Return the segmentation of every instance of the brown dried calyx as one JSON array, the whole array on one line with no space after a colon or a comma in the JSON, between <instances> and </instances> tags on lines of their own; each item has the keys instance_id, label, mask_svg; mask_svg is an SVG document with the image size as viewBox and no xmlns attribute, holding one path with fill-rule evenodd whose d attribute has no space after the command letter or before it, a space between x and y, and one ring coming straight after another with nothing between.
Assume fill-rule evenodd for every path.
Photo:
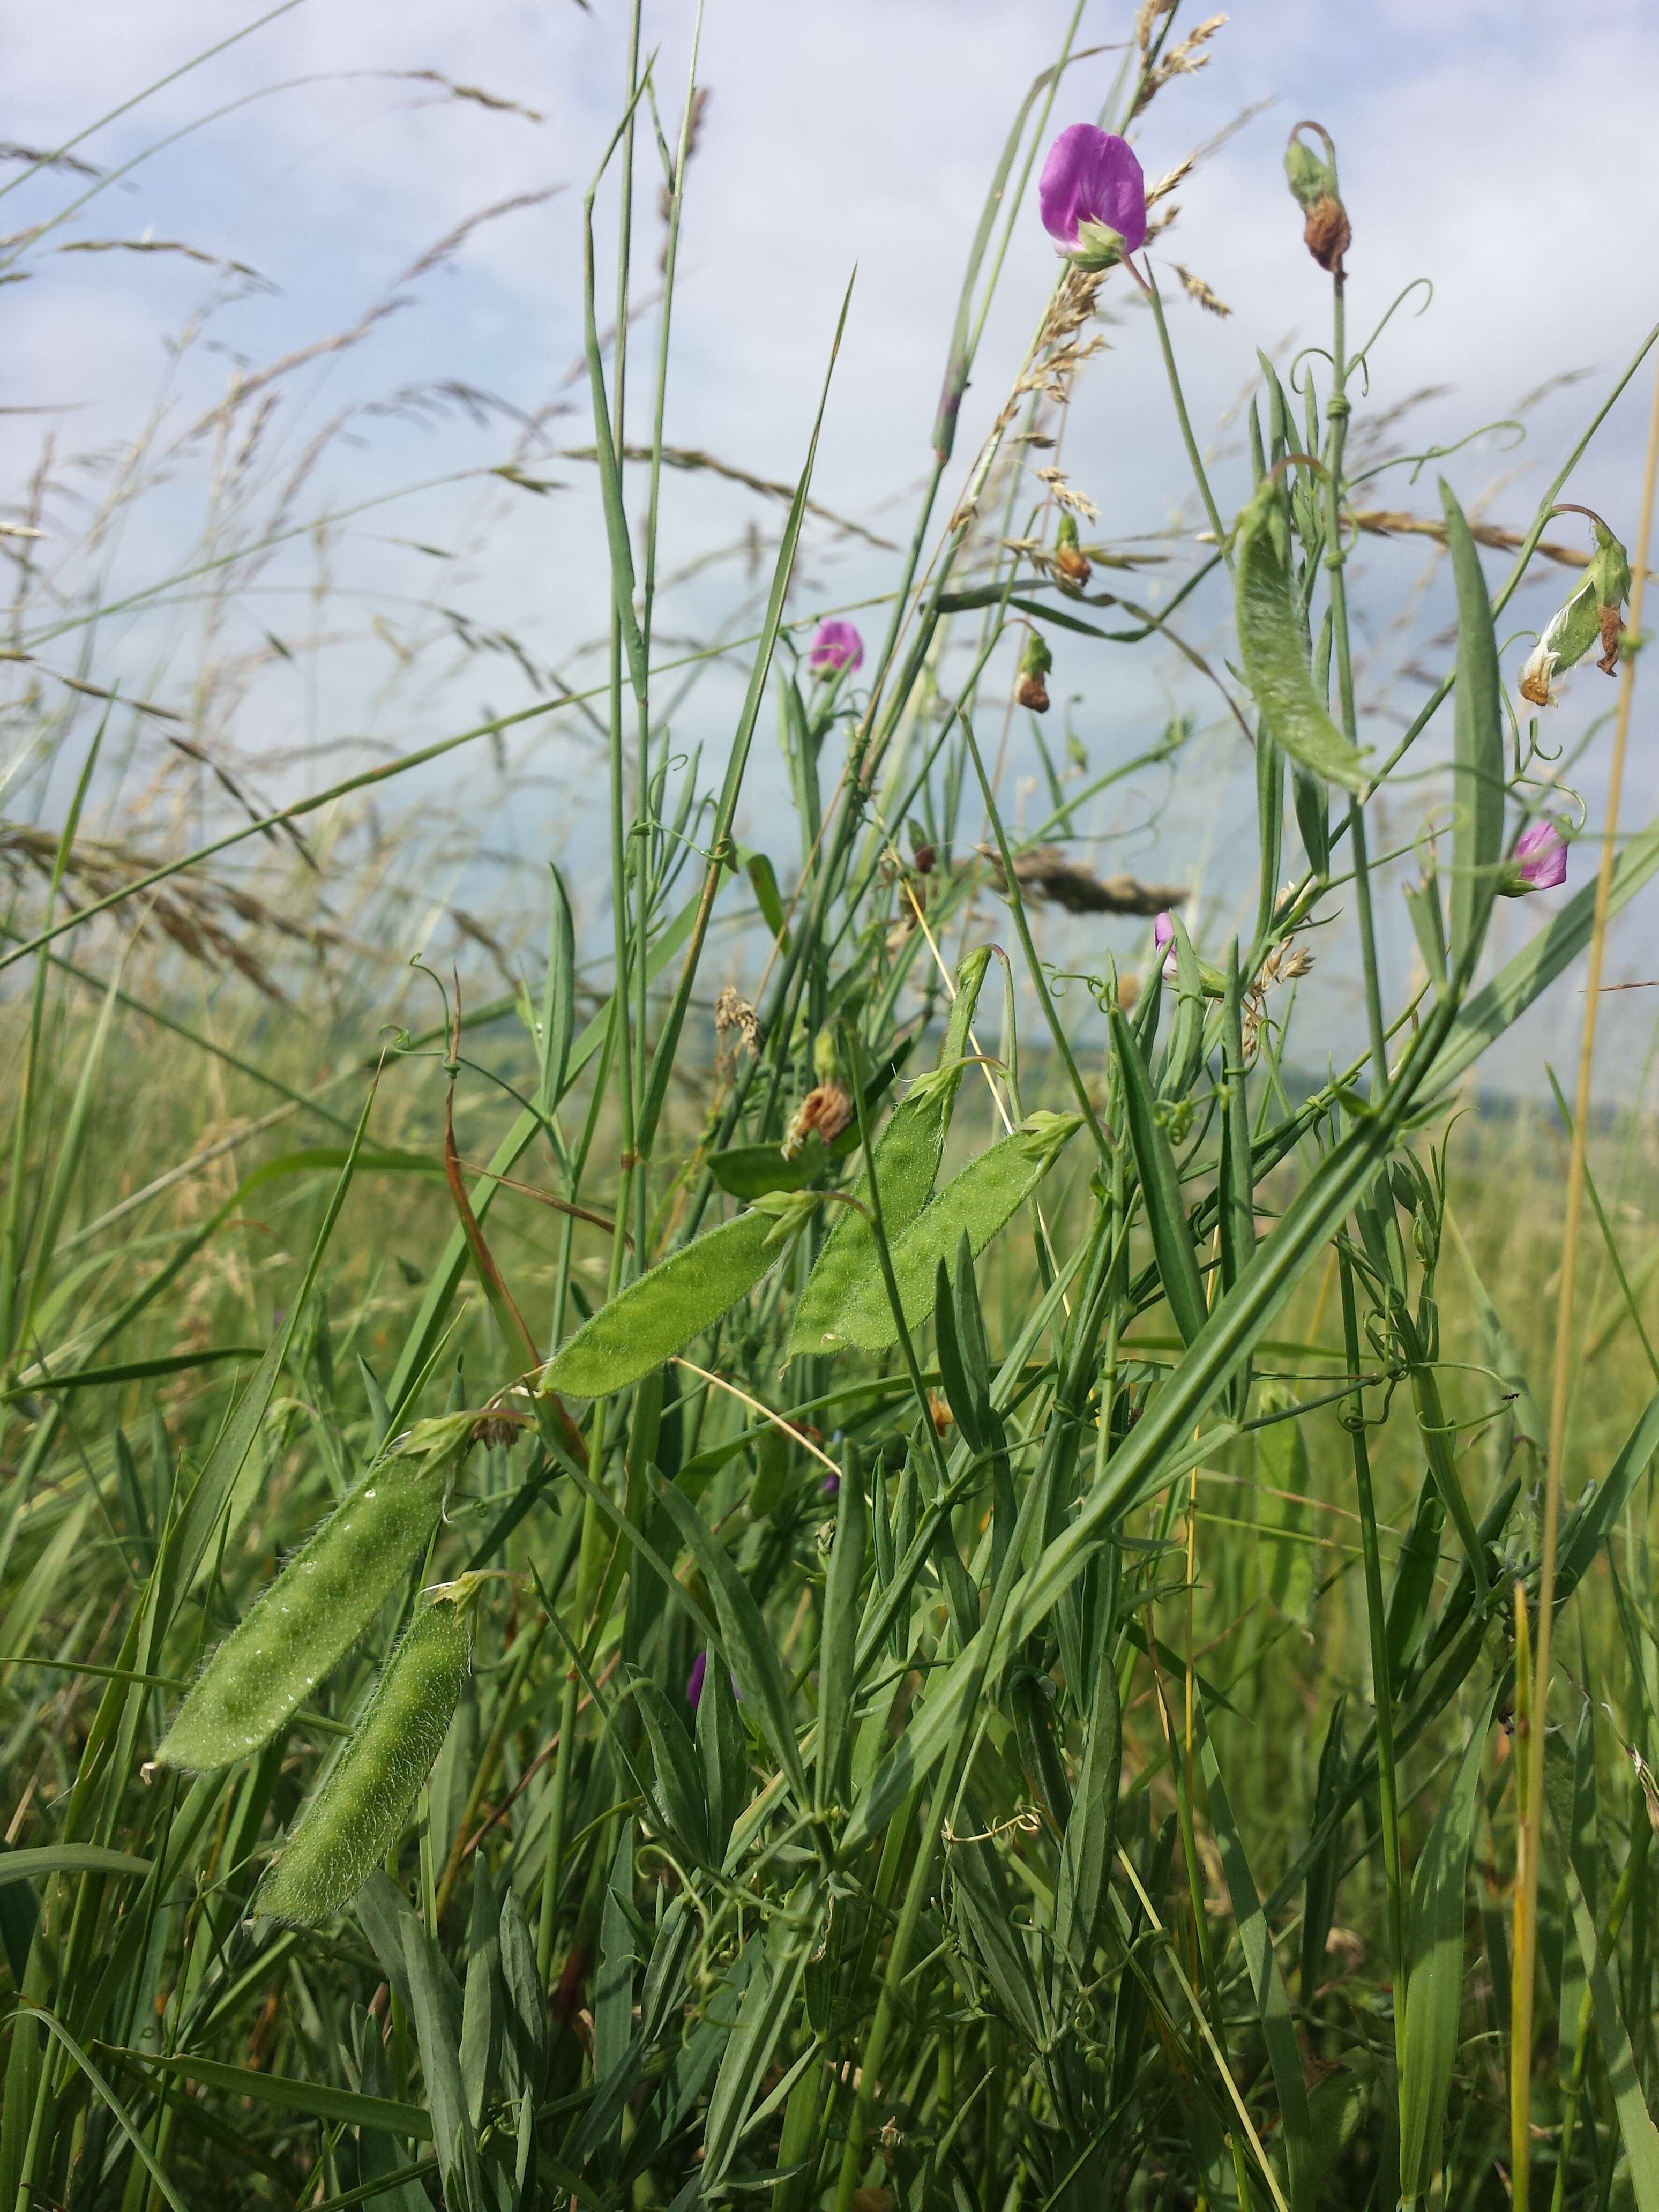
<instances>
[{"instance_id":1,"label":"brown dried calyx","mask_svg":"<svg viewBox=\"0 0 1659 2212\"><path fill-rule=\"evenodd\" d=\"M1190 895L1185 887L1144 884L1127 872L1100 879L1086 867L1066 858L1056 846L1036 846L1014 858L1014 874L1024 897L1039 902L1050 901L1073 914L1110 913L1150 917L1184 903ZM981 855L991 862L994 883L1006 895L1006 878L994 848L981 847Z\"/></svg>"},{"instance_id":2,"label":"brown dried calyx","mask_svg":"<svg viewBox=\"0 0 1659 2212\"><path fill-rule=\"evenodd\" d=\"M1333 274L1341 274L1344 254L1352 241L1352 228L1341 201L1327 195L1316 200L1308 212L1304 226L1304 243L1320 267Z\"/></svg>"},{"instance_id":3,"label":"brown dried calyx","mask_svg":"<svg viewBox=\"0 0 1659 2212\"><path fill-rule=\"evenodd\" d=\"M827 1146L848 1127L854 1110L851 1097L837 1081L820 1082L805 1098L791 1121L780 1149L785 1159L792 1161L797 1158L814 1133Z\"/></svg>"},{"instance_id":4,"label":"brown dried calyx","mask_svg":"<svg viewBox=\"0 0 1659 2212\"><path fill-rule=\"evenodd\" d=\"M1018 704L1030 711L1040 714L1047 713L1050 702L1043 675L1038 672L1030 672L1020 677L1017 689L1016 696Z\"/></svg>"}]
</instances>

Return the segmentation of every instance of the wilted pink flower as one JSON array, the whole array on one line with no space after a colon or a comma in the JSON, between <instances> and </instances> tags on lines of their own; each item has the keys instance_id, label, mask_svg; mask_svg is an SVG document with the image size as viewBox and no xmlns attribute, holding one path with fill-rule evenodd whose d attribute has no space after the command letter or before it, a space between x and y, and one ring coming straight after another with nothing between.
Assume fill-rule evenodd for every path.
<instances>
[{"instance_id":1,"label":"wilted pink flower","mask_svg":"<svg viewBox=\"0 0 1659 2212\"><path fill-rule=\"evenodd\" d=\"M1533 890L1557 887L1565 881L1567 843L1555 823L1546 817L1522 833L1515 848L1507 880L1499 886L1509 896L1519 896Z\"/></svg>"},{"instance_id":2,"label":"wilted pink flower","mask_svg":"<svg viewBox=\"0 0 1659 2212\"><path fill-rule=\"evenodd\" d=\"M1163 963L1163 974L1167 979L1174 980L1177 974L1177 958L1173 944L1174 932L1170 915L1165 910L1156 916L1154 923L1154 949L1164 951L1166 955Z\"/></svg>"},{"instance_id":3,"label":"wilted pink flower","mask_svg":"<svg viewBox=\"0 0 1659 2212\"><path fill-rule=\"evenodd\" d=\"M708 1656L706 1650L699 1650L693 1662L687 1680L685 1692L687 1703L694 1711L698 1707L702 1692L708 1665Z\"/></svg>"},{"instance_id":4,"label":"wilted pink flower","mask_svg":"<svg viewBox=\"0 0 1659 2212\"><path fill-rule=\"evenodd\" d=\"M809 666L820 676L857 671L863 662L862 638L854 625L842 618L829 618L819 623L807 655Z\"/></svg>"},{"instance_id":5,"label":"wilted pink flower","mask_svg":"<svg viewBox=\"0 0 1659 2212\"><path fill-rule=\"evenodd\" d=\"M1138 251L1146 241L1146 219L1144 174L1136 156L1124 140L1089 124L1075 124L1061 132L1049 150L1039 185L1039 210L1044 228L1064 250L1086 265L1101 266Z\"/></svg>"}]
</instances>

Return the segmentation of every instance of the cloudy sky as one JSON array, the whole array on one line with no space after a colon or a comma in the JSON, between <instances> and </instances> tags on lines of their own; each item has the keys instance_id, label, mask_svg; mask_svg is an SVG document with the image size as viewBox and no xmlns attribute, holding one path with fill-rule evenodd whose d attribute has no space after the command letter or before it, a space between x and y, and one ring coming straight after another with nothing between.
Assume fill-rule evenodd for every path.
<instances>
[{"instance_id":1,"label":"cloudy sky","mask_svg":"<svg viewBox=\"0 0 1659 2212\"><path fill-rule=\"evenodd\" d=\"M19 264L0 379L0 494L15 510L48 431L62 484L44 559L81 578L75 518L111 483L109 456L151 422L167 464L94 550L106 592L154 584L198 553L234 457L192 429L238 366L248 375L400 301L364 337L289 376L245 475L269 500L334 418L360 410L308 476L295 520L504 459L515 424L450 405L383 412L388 395L448 380L529 413L558 402L555 442L580 442L580 198L617 116L625 67L623 0L300 0L195 68L192 58L256 15L195 0L66 0L8 27L8 149L72 147L98 177L63 167L17 185L0 230L58 219ZM1362 337L1413 278L1425 277L1376 349L1370 404L1385 410L1423 393L1401 446L1452 443L1566 374L1513 432L1488 434L1443 464L1460 491L1498 521L1525 525L1540 489L1659 313L1648 241L1659 196L1659 19L1649 1L1240 0L1202 71L1165 89L1135 131L1149 176L1250 115L1179 192L1180 220L1163 245L1234 309L1223 322L1181 301L1172 310L1190 402L1227 510L1241 496L1245 466L1227 422L1262 346L1282 362L1324 338L1329 289L1306 255L1279 163L1289 125L1313 116L1334 133L1352 221L1351 327ZM1073 0L707 0L699 76L713 94L688 199L666 435L769 478L797 472L843 289L857 276L817 471L823 505L896 537L920 475L961 268L988 175L1024 91L1064 39ZM459 661L437 603L557 665L604 623L586 471L573 462L545 498L453 484L374 507L330 538L332 640L264 685L237 739L320 780L362 763L351 739L406 747L532 696L507 652ZM1073 406L1065 459L1115 538L1194 523L1190 491L1148 320L1126 307ZM1182 693L1166 666L1120 656L1109 670L1064 656L1059 672L1095 764L1137 750ZM1210 772L1199 792L1150 790L1115 863L1210 880L1225 908L1224 823ZM1030 208L1020 216L957 452L969 455L1053 278L1053 253ZM200 605L173 594L162 614L100 626L98 668L176 702L199 655ZM743 491L683 477L670 483L664 558L670 567L776 516ZM1638 378L1569 489L1630 532L1648 397ZM826 532L808 549L801 608L883 589L888 562ZM302 621L310 570L268 570L265 599L215 611L246 653ZM647 0L645 33L672 130L689 57L693 0ZM1364 563L1379 631L1410 600L1419 556L1389 544ZM1055 124L1095 114L1118 62L1110 50L1077 63L1056 102ZM732 566L690 585L668 620L702 631L741 595ZM1109 47L1130 29L1127 0L1088 0L1078 44ZM434 268L402 282L434 244L486 208L553 191L478 226ZM1629 819L1652 811L1656 756L1639 714ZM259 274L258 288L178 254L84 248L172 241ZM1559 714L1570 738L1613 693L1590 672ZM1377 502L1427 512L1434 483L1384 476ZM637 256L648 276L658 246L648 139ZM1622 1035L1647 1036L1647 1000L1638 992L1613 1001ZM520 806L496 842L537 843L548 817ZM726 696L714 685L699 735L716 743ZM1517 624L1546 618L1547 585L1516 603ZM454 96L424 70L533 114ZM69 632L52 647L68 669L87 634ZM541 763L568 780L574 754Z\"/></svg>"}]
</instances>

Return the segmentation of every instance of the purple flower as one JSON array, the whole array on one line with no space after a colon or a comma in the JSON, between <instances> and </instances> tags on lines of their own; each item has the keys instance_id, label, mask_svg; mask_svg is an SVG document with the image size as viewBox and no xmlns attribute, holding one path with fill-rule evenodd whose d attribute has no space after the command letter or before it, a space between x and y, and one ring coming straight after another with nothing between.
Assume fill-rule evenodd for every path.
<instances>
[{"instance_id":1,"label":"purple flower","mask_svg":"<svg viewBox=\"0 0 1659 2212\"><path fill-rule=\"evenodd\" d=\"M1039 209L1043 226L1061 248L1085 266L1103 267L1139 250L1146 240L1146 227L1145 183L1141 166L1125 140L1088 124L1075 124L1061 132L1049 150L1039 185Z\"/></svg>"},{"instance_id":2,"label":"purple flower","mask_svg":"<svg viewBox=\"0 0 1659 2212\"><path fill-rule=\"evenodd\" d=\"M1555 888L1565 881L1567 842L1554 823L1546 817L1524 832L1517 841L1506 879L1499 887L1506 895L1519 896L1535 890Z\"/></svg>"},{"instance_id":3,"label":"purple flower","mask_svg":"<svg viewBox=\"0 0 1659 2212\"><path fill-rule=\"evenodd\" d=\"M694 1660L686 1682L685 1693L688 1705L694 1711L698 1707L702 1692L708 1664L707 1650L700 1650Z\"/></svg>"},{"instance_id":4,"label":"purple flower","mask_svg":"<svg viewBox=\"0 0 1659 2212\"><path fill-rule=\"evenodd\" d=\"M851 623L836 617L820 622L807 655L809 666L819 676L832 676L856 671L863 662L863 644L860 633Z\"/></svg>"},{"instance_id":5,"label":"purple flower","mask_svg":"<svg viewBox=\"0 0 1659 2212\"><path fill-rule=\"evenodd\" d=\"M833 1473L824 1476L820 1485L820 1494L827 1499L838 1499L841 1487L841 1476Z\"/></svg>"},{"instance_id":6,"label":"purple flower","mask_svg":"<svg viewBox=\"0 0 1659 2212\"><path fill-rule=\"evenodd\" d=\"M1156 916L1154 925L1154 951L1165 951L1165 956L1163 964L1163 973L1165 978L1174 980L1177 974L1177 957L1173 944L1174 933L1171 915L1165 910Z\"/></svg>"}]
</instances>

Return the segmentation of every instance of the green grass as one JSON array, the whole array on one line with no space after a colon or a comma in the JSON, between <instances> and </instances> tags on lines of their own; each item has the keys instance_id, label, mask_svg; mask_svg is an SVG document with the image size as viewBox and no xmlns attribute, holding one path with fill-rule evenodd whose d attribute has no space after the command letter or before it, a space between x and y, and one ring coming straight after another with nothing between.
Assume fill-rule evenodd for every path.
<instances>
[{"instance_id":1,"label":"green grass","mask_svg":"<svg viewBox=\"0 0 1659 2212\"><path fill-rule=\"evenodd\" d=\"M9 825L0 1617L0 2207L1501 2207L1656 2211L1653 1455L1659 1441L1651 1122L1609 1104L1575 1152L1561 1111L1463 1115L1481 1053L1575 966L1600 933L1584 870L1500 966L1485 948L1515 839L1556 791L1535 720L1519 718L1507 605L1583 444L1562 467L1494 594L1451 495L1437 520L1447 552L1430 591L1454 635L1432 702L1385 755L1356 687L1345 289L1304 410L1267 368L1249 416L1255 489L1207 475L1160 306L1159 341L1196 492L1225 543L1188 549L1189 573L1238 592L1205 649L1258 784L1258 885L1230 938L1211 915L1122 975L1058 973L1054 910L1150 915L1170 896L1074 861L1075 781L1043 753L1053 813L1034 835L1011 825L1008 744L1043 734L1008 696L1034 625L1158 649L1170 611L1149 621L1055 570L1058 489L1027 471L1018 442L1090 403L1076 341L1139 273L1064 270L1023 361L976 357L1005 258L1030 249L1002 188L1027 181L1066 111L1041 79L1020 112L971 250L946 389L972 371L1011 392L985 447L954 455L952 410L861 666L812 673L791 599L817 431L746 629L747 693L720 761L673 741L672 655L653 643L664 393L692 111L628 61L628 98L588 210L668 185L665 306L621 359L632 273L586 268L587 357L612 583L610 677L591 690L608 771L609 886L556 879L537 951L479 932L517 990L435 969L396 976L401 891L373 865L338 866L332 936L299 941L313 879L291 850L244 867L245 812L163 848L94 837L117 710L88 732L42 708L39 733L76 793ZM419 1420L453 1475L361 1638L306 1616L317 1658L298 1705L252 1755L222 1771L181 1772L156 1758L183 1695L287 1559ZM268 1868L313 1806L325 1823L348 1796L374 1808L327 1863L351 1902L289 1925L254 1909ZM1526 1656L1536 1645L1552 1370L1559 1329L1575 1345L1544 1707ZM1297 1021L1299 949L1352 960L1366 1010L1352 1066ZM1178 10L1141 9L1106 122L1129 119L1180 72ZM798 819L796 852L737 845L753 763L775 745ZM424 1592L464 1583L471 1668L447 1730L457 1604L423 1677ZM1397 1000L1385 995L1378 933L1398 933L1409 815L1421 960ZM1540 1852L1536 1996L1512 1974L1518 1837ZM834 1325L788 1358L790 1328L836 1230ZM1621 840L1615 911L1659 866L1659 824ZM1588 1162L1580 1285L1558 1299L1574 1175ZM947 1020L966 956L995 943L971 1022ZM1547 1728L1541 1800L1522 1822L1519 1752ZM1181 722L1122 744L1161 760L1188 740ZM46 642L99 611L25 611ZM288 807L284 822L335 809L365 778Z\"/></svg>"}]
</instances>

